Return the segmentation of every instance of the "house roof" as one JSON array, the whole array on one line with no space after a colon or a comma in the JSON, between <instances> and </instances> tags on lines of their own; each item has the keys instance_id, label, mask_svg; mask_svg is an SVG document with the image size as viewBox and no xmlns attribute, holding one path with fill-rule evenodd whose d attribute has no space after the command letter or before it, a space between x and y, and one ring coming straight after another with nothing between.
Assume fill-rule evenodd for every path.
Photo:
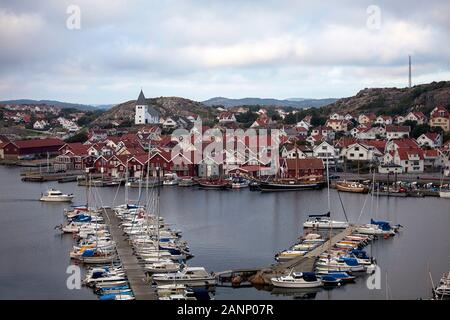
<instances>
[{"instance_id":1,"label":"house roof","mask_svg":"<svg viewBox=\"0 0 450 320\"><path fill-rule=\"evenodd\" d=\"M88 153L89 146L81 143L67 143L63 147L59 148L61 149L64 147L66 147L70 149L74 154L80 156L89 154Z\"/></svg>"},{"instance_id":2,"label":"house roof","mask_svg":"<svg viewBox=\"0 0 450 320\"><path fill-rule=\"evenodd\" d=\"M407 132L409 133L411 129L409 126L403 126L391 125L387 125L386 127L386 131L387 133L392 132L403 132L401 133Z\"/></svg>"},{"instance_id":3,"label":"house roof","mask_svg":"<svg viewBox=\"0 0 450 320\"><path fill-rule=\"evenodd\" d=\"M142 88L139 95L139 96L136 102L136 105L147 105L146 99L143 93Z\"/></svg>"},{"instance_id":4,"label":"house roof","mask_svg":"<svg viewBox=\"0 0 450 320\"><path fill-rule=\"evenodd\" d=\"M62 140L54 138L50 138L46 139L42 139L22 140L18 140L11 142L19 148L26 148L47 147L62 146L65 144Z\"/></svg>"},{"instance_id":5,"label":"house roof","mask_svg":"<svg viewBox=\"0 0 450 320\"><path fill-rule=\"evenodd\" d=\"M437 106L436 108L432 110L431 115L431 117L441 117L438 113L443 113L443 117L449 117L450 115L448 111L445 107L441 105L442 106Z\"/></svg>"},{"instance_id":6,"label":"house roof","mask_svg":"<svg viewBox=\"0 0 450 320\"><path fill-rule=\"evenodd\" d=\"M422 149L418 148L399 148L397 151L398 155L401 160L408 160L413 156L419 156L419 159L422 160L424 159L424 154Z\"/></svg>"},{"instance_id":7,"label":"house roof","mask_svg":"<svg viewBox=\"0 0 450 320\"><path fill-rule=\"evenodd\" d=\"M440 135L438 133L432 132L428 132L422 135L424 135L424 136L433 141L437 139Z\"/></svg>"},{"instance_id":8,"label":"house roof","mask_svg":"<svg viewBox=\"0 0 450 320\"><path fill-rule=\"evenodd\" d=\"M304 159L286 159L286 164L288 169L293 169L294 171L297 167L299 170L312 169L324 169L324 167L322 159L316 158L306 158ZM297 164L296 166L296 162L297 160Z\"/></svg>"}]
</instances>

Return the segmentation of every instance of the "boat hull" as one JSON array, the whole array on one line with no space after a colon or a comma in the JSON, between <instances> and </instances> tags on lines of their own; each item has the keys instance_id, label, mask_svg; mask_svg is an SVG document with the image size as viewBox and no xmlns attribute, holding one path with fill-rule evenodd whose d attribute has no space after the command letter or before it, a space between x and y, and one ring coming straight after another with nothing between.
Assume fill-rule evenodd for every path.
<instances>
[{"instance_id":1,"label":"boat hull","mask_svg":"<svg viewBox=\"0 0 450 320\"><path fill-rule=\"evenodd\" d=\"M314 288L322 286L322 282L320 280L312 281L306 281L302 280L296 281L280 281L280 280L276 278L272 278L271 281L274 286L282 288Z\"/></svg>"},{"instance_id":2,"label":"boat hull","mask_svg":"<svg viewBox=\"0 0 450 320\"><path fill-rule=\"evenodd\" d=\"M259 186L260 190L263 192L271 192L292 191L313 190L321 189L324 185L321 183L302 183L292 184L272 183L268 183L262 182Z\"/></svg>"}]
</instances>

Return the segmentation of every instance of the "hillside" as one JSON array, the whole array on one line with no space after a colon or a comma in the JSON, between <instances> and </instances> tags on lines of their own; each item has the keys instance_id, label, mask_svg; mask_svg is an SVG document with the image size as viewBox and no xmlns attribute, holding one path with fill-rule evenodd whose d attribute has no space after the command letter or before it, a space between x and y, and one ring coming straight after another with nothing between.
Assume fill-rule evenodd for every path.
<instances>
[{"instance_id":1,"label":"hillside","mask_svg":"<svg viewBox=\"0 0 450 320\"><path fill-rule=\"evenodd\" d=\"M299 108L314 107L320 107L332 103L337 100L333 98L323 99L314 99L296 98L281 100L277 99L265 98L251 98L233 99L222 97L215 97L202 102L204 104L208 106L222 106L228 108L239 106L257 105L264 106L291 107Z\"/></svg>"},{"instance_id":2,"label":"hillside","mask_svg":"<svg viewBox=\"0 0 450 320\"><path fill-rule=\"evenodd\" d=\"M6 104L23 105L21 104L33 105L46 104L44 105L59 107L64 109L68 108L72 108L77 109L84 111L91 111L101 109L108 109L113 105L100 105L96 106L74 103L63 102L54 100L42 100L22 99L18 99L16 100L10 100L0 101L0 104Z\"/></svg>"},{"instance_id":3,"label":"hillside","mask_svg":"<svg viewBox=\"0 0 450 320\"><path fill-rule=\"evenodd\" d=\"M174 115L187 116L191 114L199 115L203 119L213 119L216 113L215 109L206 106L201 103L191 100L178 97L160 97L158 98L154 98L146 99L148 104L152 106L159 111L162 117ZM120 121L130 121L134 122L135 108L135 104L136 100L131 100L126 102L119 104L105 112L92 123L95 124L105 124L113 120Z\"/></svg>"},{"instance_id":4,"label":"hillside","mask_svg":"<svg viewBox=\"0 0 450 320\"><path fill-rule=\"evenodd\" d=\"M450 81L442 81L440 82L434 82L427 84L418 85L411 88L378 88L364 89L358 92L355 96L341 99L322 108L321 111L326 114L334 112L357 114L371 112L378 114L395 115L400 114L404 114L412 110L417 111L421 111L427 115L435 106L439 105L450 106Z\"/></svg>"}]
</instances>

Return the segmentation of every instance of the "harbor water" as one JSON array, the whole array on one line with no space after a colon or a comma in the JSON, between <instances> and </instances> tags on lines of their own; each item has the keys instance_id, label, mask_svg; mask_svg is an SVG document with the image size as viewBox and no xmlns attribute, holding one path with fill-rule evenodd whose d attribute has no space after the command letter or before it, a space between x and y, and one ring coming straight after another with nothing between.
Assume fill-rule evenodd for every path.
<instances>
[{"instance_id":1,"label":"harbor water","mask_svg":"<svg viewBox=\"0 0 450 320\"><path fill-rule=\"evenodd\" d=\"M262 193L243 190L215 191L172 186L161 188L161 214L167 222L183 232L183 239L187 240L194 258L188 261L189 266L203 266L209 271L219 272L236 268L251 268L267 266L274 263L274 254L291 246L303 232L302 224L309 214L321 214L328 210L326 190L276 193ZM341 193L344 210L350 222L368 223L370 218L387 220L405 226L396 236L389 239L380 239L365 249L375 257L380 268L380 280L376 289L367 288L367 276L358 277L356 283L329 290L321 290L313 293L265 290L252 288L229 288L217 287L215 299L298 299L302 298L329 299L414 299L431 297L431 283L429 271L435 283L450 267L450 200L438 198L372 198L366 195ZM74 204L85 204L85 189L74 182L61 184L56 182L42 183L25 183L20 180L20 169L12 167L0 167L0 299L97 299L91 290L85 288L69 290L65 284L69 275L65 272L71 263L68 254L73 244L72 235L61 235L54 227L64 222L63 210L70 205L38 202L40 195L52 187L75 195ZM124 188L119 189L110 187L92 190L98 205L116 205L124 202ZM345 220L345 215L336 191L331 189L331 213L334 220ZM138 189L130 189L130 199L138 199Z\"/></svg>"}]
</instances>

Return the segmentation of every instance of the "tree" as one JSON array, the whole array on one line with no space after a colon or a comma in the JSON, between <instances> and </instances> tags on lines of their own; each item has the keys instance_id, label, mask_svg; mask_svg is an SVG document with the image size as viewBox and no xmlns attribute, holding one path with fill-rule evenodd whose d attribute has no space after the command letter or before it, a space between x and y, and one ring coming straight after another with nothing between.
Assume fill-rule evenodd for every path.
<instances>
[{"instance_id":1,"label":"tree","mask_svg":"<svg viewBox=\"0 0 450 320\"><path fill-rule=\"evenodd\" d=\"M285 117L284 122L286 124L296 124L297 122L297 118L295 113L291 112Z\"/></svg>"},{"instance_id":2,"label":"tree","mask_svg":"<svg viewBox=\"0 0 450 320\"><path fill-rule=\"evenodd\" d=\"M321 126L325 124L326 122L326 118L318 116L313 116L311 120L311 125L315 127L316 126Z\"/></svg>"},{"instance_id":3,"label":"tree","mask_svg":"<svg viewBox=\"0 0 450 320\"><path fill-rule=\"evenodd\" d=\"M88 140L88 135L86 130L83 130L65 140L66 143L73 143L80 142L82 143Z\"/></svg>"},{"instance_id":4,"label":"tree","mask_svg":"<svg viewBox=\"0 0 450 320\"><path fill-rule=\"evenodd\" d=\"M420 136L425 133L430 132L430 129L429 125L425 124L419 124L421 125L416 125L411 131L411 137L416 139Z\"/></svg>"}]
</instances>

